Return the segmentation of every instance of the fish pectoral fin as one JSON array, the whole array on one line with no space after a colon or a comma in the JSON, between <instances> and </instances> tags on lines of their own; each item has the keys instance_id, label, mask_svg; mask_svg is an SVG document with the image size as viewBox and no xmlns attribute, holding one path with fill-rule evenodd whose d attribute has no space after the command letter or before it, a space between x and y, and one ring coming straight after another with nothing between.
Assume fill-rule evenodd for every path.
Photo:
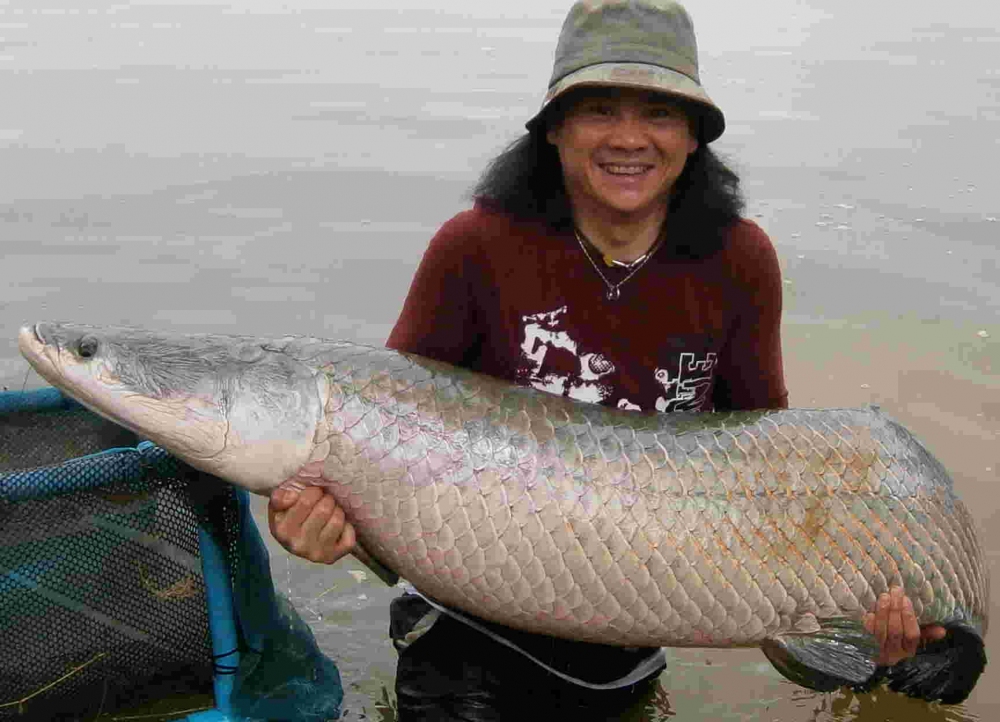
<instances>
[{"instance_id":1,"label":"fish pectoral fin","mask_svg":"<svg viewBox=\"0 0 1000 722\"><path fill-rule=\"evenodd\" d=\"M360 542L356 542L351 554L388 586L394 586L400 579L399 575L382 564L370 554L362 547Z\"/></svg>"},{"instance_id":2,"label":"fish pectoral fin","mask_svg":"<svg viewBox=\"0 0 1000 722\"><path fill-rule=\"evenodd\" d=\"M788 632L766 639L761 645L762 650L778 671L789 680L805 687L820 691L830 691L846 686L856 686L866 683L875 673L879 647L876 638L866 630L860 620L840 619L826 619L819 622L819 630L811 633Z\"/></svg>"}]
</instances>

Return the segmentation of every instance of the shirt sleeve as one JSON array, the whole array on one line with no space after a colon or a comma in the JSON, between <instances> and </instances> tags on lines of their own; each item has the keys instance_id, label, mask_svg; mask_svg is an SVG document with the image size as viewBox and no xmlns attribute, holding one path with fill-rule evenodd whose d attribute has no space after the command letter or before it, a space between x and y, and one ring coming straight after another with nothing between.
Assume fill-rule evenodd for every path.
<instances>
[{"instance_id":1,"label":"shirt sleeve","mask_svg":"<svg viewBox=\"0 0 1000 722\"><path fill-rule=\"evenodd\" d=\"M730 248L724 252L732 254L730 262L734 292L731 302L735 312L732 331L721 353L713 396L714 408L719 411L782 408L788 407L788 394L784 380L780 330L782 307L782 279L776 251L768 236L755 224L743 220L735 229Z\"/></svg>"},{"instance_id":2,"label":"shirt sleeve","mask_svg":"<svg viewBox=\"0 0 1000 722\"><path fill-rule=\"evenodd\" d=\"M386 342L387 347L424 356L455 365L469 367L478 353L481 343L481 330L477 327L474 288L476 274L474 260L476 243L472 223L472 212L465 212L445 223L430 242L415 273L398 319Z\"/></svg>"}]
</instances>

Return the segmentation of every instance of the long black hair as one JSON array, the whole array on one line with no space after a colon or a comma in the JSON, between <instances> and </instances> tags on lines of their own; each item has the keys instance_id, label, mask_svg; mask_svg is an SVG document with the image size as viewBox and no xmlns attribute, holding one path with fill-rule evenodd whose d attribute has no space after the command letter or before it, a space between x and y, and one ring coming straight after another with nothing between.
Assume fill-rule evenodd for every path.
<instances>
[{"instance_id":1,"label":"long black hair","mask_svg":"<svg viewBox=\"0 0 1000 722\"><path fill-rule=\"evenodd\" d=\"M534 123L530 131L513 142L489 163L472 191L473 198L487 207L504 212L518 219L544 222L556 232L572 230L572 215L557 149L546 140L546 128L559 121L578 96L572 92L550 105L542 122ZM694 260L706 258L721 249L725 242L727 228L739 219L745 205L738 175L706 144L699 142L698 148L689 156L684 169L675 183L669 206L669 231L667 249L673 257Z\"/></svg>"}]
</instances>

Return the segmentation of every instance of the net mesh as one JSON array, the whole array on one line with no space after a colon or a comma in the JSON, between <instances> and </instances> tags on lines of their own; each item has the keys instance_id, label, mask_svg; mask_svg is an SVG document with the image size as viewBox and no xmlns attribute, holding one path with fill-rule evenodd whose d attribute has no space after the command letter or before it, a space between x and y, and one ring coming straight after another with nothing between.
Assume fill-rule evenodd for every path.
<instances>
[{"instance_id":1,"label":"net mesh","mask_svg":"<svg viewBox=\"0 0 1000 722\"><path fill-rule=\"evenodd\" d=\"M246 495L177 461L162 450L49 390L30 394L0 393L0 719L84 719L167 696L211 693L213 665L198 539L198 523L210 532L227 555L242 652L239 670L215 670L237 674L232 706L245 719L336 719L342 695L337 667L319 652L309 628L272 588L266 551L249 514Z\"/></svg>"}]
</instances>

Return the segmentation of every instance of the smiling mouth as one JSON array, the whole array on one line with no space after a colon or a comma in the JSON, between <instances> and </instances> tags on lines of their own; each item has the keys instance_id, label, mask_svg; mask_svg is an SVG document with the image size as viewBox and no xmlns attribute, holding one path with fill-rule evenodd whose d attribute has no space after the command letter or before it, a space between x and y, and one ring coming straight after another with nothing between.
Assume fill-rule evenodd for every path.
<instances>
[{"instance_id":1,"label":"smiling mouth","mask_svg":"<svg viewBox=\"0 0 1000 722\"><path fill-rule=\"evenodd\" d=\"M654 166L646 164L613 164L607 163L598 165L605 172L611 175L628 177L642 175L650 171Z\"/></svg>"}]
</instances>

